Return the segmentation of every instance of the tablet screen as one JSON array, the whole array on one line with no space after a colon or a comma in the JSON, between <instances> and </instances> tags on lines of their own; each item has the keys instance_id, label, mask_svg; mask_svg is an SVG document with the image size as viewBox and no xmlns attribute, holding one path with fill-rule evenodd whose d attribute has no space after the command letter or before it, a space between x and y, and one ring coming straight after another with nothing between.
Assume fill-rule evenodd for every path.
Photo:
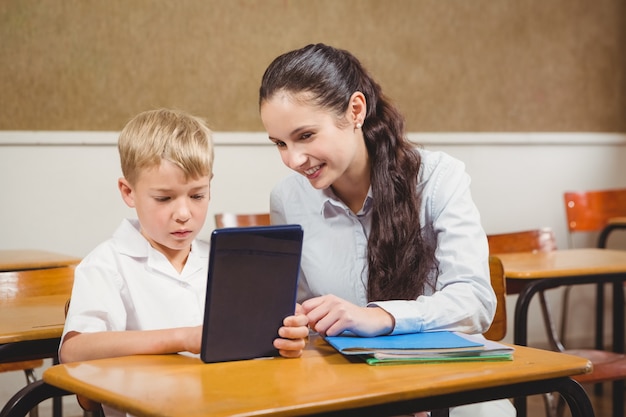
<instances>
[{"instance_id":1,"label":"tablet screen","mask_svg":"<svg viewBox=\"0 0 626 417\"><path fill-rule=\"evenodd\" d=\"M303 231L299 225L266 226L217 229L211 234L211 240L201 354L203 362L218 362L275 356L279 353L273 346L273 340L277 337L284 318L294 314L302 245Z\"/></svg>"}]
</instances>

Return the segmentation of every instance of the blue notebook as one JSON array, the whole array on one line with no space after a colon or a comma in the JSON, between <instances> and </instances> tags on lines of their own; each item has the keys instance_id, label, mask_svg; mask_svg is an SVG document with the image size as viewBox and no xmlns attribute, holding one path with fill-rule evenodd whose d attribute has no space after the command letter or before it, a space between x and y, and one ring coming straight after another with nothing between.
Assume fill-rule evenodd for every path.
<instances>
[{"instance_id":1,"label":"blue notebook","mask_svg":"<svg viewBox=\"0 0 626 417\"><path fill-rule=\"evenodd\" d=\"M514 349L512 347L484 339L479 336L466 335L458 332L438 331L371 337L360 337L352 335L331 336L324 339L340 353L347 355L361 355L369 364L427 362L462 361L489 360L511 360Z\"/></svg>"}]
</instances>

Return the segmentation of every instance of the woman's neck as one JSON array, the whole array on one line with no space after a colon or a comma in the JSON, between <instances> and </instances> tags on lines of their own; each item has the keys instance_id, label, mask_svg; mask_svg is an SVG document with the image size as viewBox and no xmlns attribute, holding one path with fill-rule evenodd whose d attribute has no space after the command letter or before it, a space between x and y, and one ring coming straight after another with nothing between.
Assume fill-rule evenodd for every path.
<instances>
[{"instance_id":1,"label":"woman's neck","mask_svg":"<svg viewBox=\"0 0 626 417\"><path fill-rule=\"evenodd\" d=\"M360 158L357 158L343 176L332 184L332 188L334 192L350 209L355 214L359 212L363 206L370 187L370 176L371 172L368 154L363 145L363 152Z\"/></svg>"}]
</instances>

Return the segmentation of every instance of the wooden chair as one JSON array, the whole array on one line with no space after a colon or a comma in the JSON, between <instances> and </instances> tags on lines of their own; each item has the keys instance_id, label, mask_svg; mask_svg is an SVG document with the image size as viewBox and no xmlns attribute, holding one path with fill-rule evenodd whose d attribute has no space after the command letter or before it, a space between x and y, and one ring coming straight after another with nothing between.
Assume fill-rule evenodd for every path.
<instances>
[{"instance_id":1,"label":"wooden chair","mask_svg":"<svg viewBox=\"0 0 626 417\"><path fill-rule=\"evenodd\" d=\"M576 247L574 236L578 234L598 233L597 248L606 248L609 236L616 230L626 230L626 189L619 189L564 192L564 199L570 248ZM596 310L595 349L604 349L604 284L598 284L596 288ZM569 299L569 286L564 293L561 329L561 339L564 341L567 324L567 311Z\"/></svg>"},{"instance_id":2,"label":"wooden chair","mask_svg":"<svg viewBox=\"0 0 626 417\"><path fill-rule=\"evenodd\" d=\"M270 213L246 214L222 213L216 213L215 218L216 228L233 227L240 227L257 226L270 225Z\"/></svg>"},{"instance_id":3,"label":"wooden chair","mask_svg":"<svg viewBox=\"0 0 626 417\"><path fill-rule=\"evenodd\" d=\"M8 271L0 271L0 308L7 308L11 304L19 304L29 299L44 296L51 296L64 294L69 295L72 289L74 265L62 267ZM43 366L43 358L23 361L0 363L0 372L21 371L25 373L27 385L37 380L34 370ZM33 417L38 416L38 409L34 408L29 414ZM60 401L56 407L60 408Z\"/></svg>"},{"instance_id":4,"label":"wooden chair","mask_svg":"<svg viewBox=\"0 0 626 417\"><path fill-rule=\"evenodd\" d=\"M540 301L542 305L548 338L553 349L565 353L583 357L591 361L593 365L593 371L587 374L571 377L579 382L596 384L626 379L626 355L609 351L594 349L566 349L554 328L545 299L541 302L543 296L540 292ZM490 254L495 255L503 253L526 251L545 251L556 250L557 246L553 231L549 227L540 229L516 232L488 236ZM545 396L546 402L546 410L549 415L561 415L564 405L560 399L556 405L551 401L549 396ZM624 401L624 393L622 389L613 389L613 407L615 411L615 405Z\"/></svg>"},{"instance_id":5,"label":"wooden chair","mask_svg":"<svg viewBox=\"0 0 626 417\"><path fill-rule=\"evenodd\" d=\"M565 208L570 241L570 246L574 247L573 237L575 233L586 232L594 232L601 233L598 239L597 247L602 248L606 247L607 240L610 233L615 230L622 229L626 229L626 225L621 219L626 218L626 188L622 189L600 190L585 191L565 192L564 197Z\"/></svg>"},{"instance_id":6,"label":"wooden chair","mask_svg":"<svg viewBox=\"0 0 626 417\"><path fill-rule=\"evenodd\" d=\"M506 282L503 265L499 258L495 256L490 256L489 259L490 281L496 295L497 301L496 313L489 329L483 334L488 340L499 341L505 337L507 330L506 292Z\"/></svg>"}]
</instances>

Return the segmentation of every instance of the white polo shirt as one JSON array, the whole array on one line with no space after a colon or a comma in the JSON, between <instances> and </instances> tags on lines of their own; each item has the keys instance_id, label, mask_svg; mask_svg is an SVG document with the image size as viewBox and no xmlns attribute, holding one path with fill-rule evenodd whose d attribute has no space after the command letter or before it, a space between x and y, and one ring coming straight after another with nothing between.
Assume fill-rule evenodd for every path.
<instances>
[{"instance_id":1,"label":"white polo shirt","mask_svg":"<svg viewBox=\"0 0 626 417\"><path fill-rule=\"evenodd\" d=\"M63 336L69 331L88 332L159 329L201 325L203 320L208 264L209 243L198 240L193 240L191 251L182 273L178 273L164 255L153 248L140 233L138 220L123 220L111 238L95 248L76 268L70 306L65 324Z\"/></svg>"}]
</instances>

